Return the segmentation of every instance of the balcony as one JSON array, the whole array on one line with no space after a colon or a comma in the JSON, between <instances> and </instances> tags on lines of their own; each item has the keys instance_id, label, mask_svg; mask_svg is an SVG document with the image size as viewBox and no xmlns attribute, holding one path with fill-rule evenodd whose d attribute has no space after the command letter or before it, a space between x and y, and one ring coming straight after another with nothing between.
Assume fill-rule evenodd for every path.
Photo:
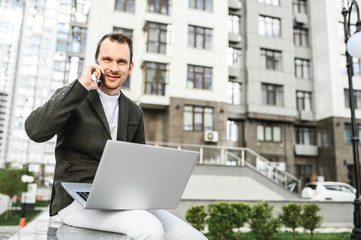
<instances>
[{"instance_id":1,"label":"balcony","mask_svg":"<svg viewBox=\"0 0 361 240\"><path fill-rule=\"evenodd\" d=\"M298 112L299 114L299 119L302 121L313 121L314 119L314 115L312 111L308 111L302 110Z\"/></svg>"},{"instance_id":2,"label":"balcony","mask_svg":"<svg viewBox=\"0 0 361 240\"><path fill-rule=\"evenodd\" d=\"M228 0L229 8L233 10L240 10L242 6L241 2L238 0Z\"/></svg>"},{"instance_id":3,"label":"balcony","mask_svg":"<svg viewBox=\"0 0 361 240\"><path fill-rule=\"evenodd\" d=\"M142 95L139 102L141 107L147 109L155 109L160 110L164 109L170 105L170 99L168 96L154 95Z\"/></svg>"},{"instance_id":4,"label":"balcony","mask_svg":"<svg viewBox=\"0 0 361 240\"><path fill-rule=\"evenodd\" d=\"M294 17L294 21L296 25L307 25L308 23L308 16L306 14L302 13L296 13Z\"/></svg>"},{"instance_id":5,"label":"balcony","mask_svg":"<svg viewBox=\"0 0 361 240\"><path fill-rule=\"evenodd\" d=\"M229 32L228 35L229 42L236 43L240 43L242 39L241 36L237 33L235 33Z\"/></svg>"},{"instance_id":6,"label":"balcony","mask_svg":"<svg viewBox=\"0 0 361 240\"><path fill-rule=\"evenodd\" d=\"M296 155L301 156L318 156L318 147L315 145L310 145L296 144L294 150Z\"/></svg>"}]
</instances>

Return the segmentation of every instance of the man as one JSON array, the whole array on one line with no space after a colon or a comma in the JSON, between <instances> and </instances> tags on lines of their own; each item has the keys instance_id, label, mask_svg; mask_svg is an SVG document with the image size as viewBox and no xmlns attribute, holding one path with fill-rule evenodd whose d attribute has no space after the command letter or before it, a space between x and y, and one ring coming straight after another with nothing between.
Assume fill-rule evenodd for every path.
<instances>
[{"instance_id":1,"label":"man","mask_svg":"<svg viewBox=\"0 0 361 240\"><path fill-rule=\"evenodd\" d=\"M107 139L114 139L137 143L145 143L143 115L142 109L125 96L119 89L133 69L133 54L131 38L119 33L111 33L104 36L99 42L96 49L95 58L98 64L90 65L85 67L79 80L75 80L69 86L58 89L53 95L48 102L31 113L25 123L26 132L31 139L37 142L45 142L57 134L57 142L55 150L56 163L54 177L54 182L50 206L50 216L58 214L63 223L74 226L116 232L123 233L134 239L152 239L156 240L167 239L206 239L202 234L183 221L163 210L141 210L119 211L85 210L67 194L61 185L62 181L91 183L93 179ZM101 80L100 86L91 77L93 73Z\"/></svg>"}]
</instances>

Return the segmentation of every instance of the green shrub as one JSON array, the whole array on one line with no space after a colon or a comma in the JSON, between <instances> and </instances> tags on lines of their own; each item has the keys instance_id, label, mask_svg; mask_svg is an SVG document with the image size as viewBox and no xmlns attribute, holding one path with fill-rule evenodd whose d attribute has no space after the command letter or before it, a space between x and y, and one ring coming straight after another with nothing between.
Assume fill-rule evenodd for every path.
<instances>
[{"instance_id":1,"label":"green shrub","mask_svg":"<svg viewBox=\"0 0 361 240\"><path fill-rule=\"evenodd\" d=\"M204 230L205 226L205 219L207 215L204 205L192 205L186 212L185 219L196 229L200 231L200 230Z\"/></svg>"},{"instance_id":2,"label":"green shrub","mask_svg":"<svg viewBox=\"0 0 361 240\"><path fill-rule=\"evenodd\" d=\"M251 221L250 225L252 232L263 237L267 240L270 240L272 235L278 232L278 229L280 225L279 219L275 217L273 217L273 206L271 206L266 202L261 202L254 205L252 206L251 211Z\"/></svg>"},{"instance_id":3,"label":"green shrub","mask_svg":"<svg viewBox=\"0 0 361 240\"><path fill-rule=\"evenodd\" d=\"M310 230L312 240L314 239L313 231L317 228L320 227L322 220L322 216L317 215L317 212L320 211L320 206L316 203L307 203L309 204L304 204L303 208L303 212L301 215L301 224L305 229Z\"/></svg>"},{"instance_id":4,"label":"green shrub","mask_svg":"<svg viewBox=\"0 0 361 240\"><path fill-rule=\"evenodd\" d=\"M282 206L282 212L280 215L280 220L283 225L287 227L292 229L293 240L295 240L295 230L300 224L301 209L301 205L293 202L287 204Z\"/></svg>"},{"instance_id":5,"label":"green shrub","mask_svg":"<svg viewBox=\"0 0 361 240\"><path fill-rule=\"evenodd\" d=\"M249 219L251 211L251 208L249 204L248 203L236 202L229 203L233 209L233 213L232 218L231 220L234 227L234 228L238 228L238 233L237 238L240 239L241 239L241 235L240 228L244 226L244 225Z\"/></svg>"},{"instance_id":6,"label":"green shrub","mask_svg":"<svg viewBox=\"0 0 361 240\"><path fill-rule=\"evenodd\" d=\"M233 229L232 218L229 216L233 216L234 209L232 207L229 203L223 202L219 202L217 203L213 203L208 205L208 213L209 217L206 221L208 225L208 227L209 233L215 237L215 239L220 240L233 233Z\"/></svg>"}]
</instances>

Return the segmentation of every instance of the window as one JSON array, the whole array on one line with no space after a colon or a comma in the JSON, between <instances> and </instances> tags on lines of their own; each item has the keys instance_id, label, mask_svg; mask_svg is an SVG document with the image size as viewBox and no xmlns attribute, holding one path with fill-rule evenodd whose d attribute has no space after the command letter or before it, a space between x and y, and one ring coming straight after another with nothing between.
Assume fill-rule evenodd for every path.
<instances>
[{"instance_id":1,"label":"window","mask_svg":"<svg viewBox=\"0 0 361 240\"><path fill-rule=\"evenodd\" d=\"M259 3L267 4L268 5L279 6L279 0L258 0Z\"/></svg>"},{"instance_id":2,"label":"window","mask_svg":"<svg viewBox=\"0 0 361 240\"><path fill-rule=\"evenodd\" d=\"M209 107L204 107L185 105L184 108L184 130L189 131L201 131L212 130L213 128L213 108Z\"/></svg>"},{"instance_id":3,"label":"window","mask_svg":"<svg viewBox=\"0 0 361 240\"><path fill-rule=\"evenodd\" d=\"M359 58L355 57L352 57L352 61L353 71L354 74L360 74L360 62ZM341 58L340 62L341 66L341 74L346 75L347 73L346 62L346 58L345 54L341 54Z\"/></svg>"},{"instance_id":4,"label":"window","mask_svg":"<svg viewBox=\"0 0 361 240\"><path fill-rule=\"evenodd\" d=\"M146 28L146 30L148 34L147 47L147 51L155 53L166 54L167 46L167 26L166 24L162 24L150 22L148 22Z\"/></svg>"},{"instance_id":5,"label":"window","mask_svg":"<svg viewBox=\"0 0 361 240\"><path fill-rule=\"evenodd\" d=\"M80 58L76 56L71 56L69 60L69 75L68 79L72 80L77 78L79 79L81 75L84 65L84 58Z\"/></svg>"},{"instance_id":6,"label":"window","mask_svg":"<svg viewBox=\"0 0 361 240\"><path fill-rule=\"evenodd\" d=\"M345 123L344 126L344 139L346 144L350 144L351 142L352 133L352 129L351 124ZM358 130L355 131L358 131L358 136L361 136L361 126L357 126Z\"/></svg>"},{"instance_id":7,"label":"window","mask_svg":"<svg viewBox=\"0 0 361 240\"><path fill-rule=\"evenodd\" d=\"M228 66L232 66L236 67L241 68L241 49L234 48L232 47L228 47L227 50L227 62Z\"/></svg>"},{"instance_id":8,"label":"window","mask_svg":"<svg viewBox=\"0 0 361 240\"><path fill-rule=\"evenodd\" d=\"M167 16L169 13L169 0L149 0L149 12L154 13L166 14Z\"/></svg>"},{"instance_id":9,"label":"window","mask_svg":"<svg viewBox=\"0 0 361 240\"><path fill-rule=\"evenodd\" d=\"M315 132L313 128L296 126L294 128L294 142L295 144L308 145L315 145Z\"/></svg>"},{"instance_id":10,"label":"window","mask_svg":"<svg viewBox=\"0 0 361 240\"><path fill-rule=\"evenodd\" d=\"M311 107L312 103L311 92L301 91L296 91L296 98L297 110L300 111L304 110L305 111L311 111L312 108Z\"/></svg>"},{"instance_id":11,"label":"window","mask_svg":"<svg viewBox=\"0 0 361 240\"><path fill-rule=\"evenodd\" d=\"M54 70L56 71L65 72L65 67L66 63L62 61L54 61Z\"/></svg>"},{"instance_id":12,"label":"window","mask_svg":"<svg viewBox=\"0 0 361 240\"><path fill-rule=\"evenodd\" d=\"M210 90L212 89L212 68L208 67L189 65L188 64L187 77L187 87L190 88L194 88Z\"/></svg>"},{"instance_id":13,"label":"window","mask_svg":"<svg viewBox=\"0 0 361 240\"><path fill-rule=\"evenodd\" d=\"M283 106L283 86L270 84L262 84L262 98L263 104L267 105L282 106Z\"/></svg>"},{"instance_id":14,"label":"window","mask_svg":"<svg viewBox=\"0 0 361 240\"><path fill-rule=\"evenodd\" d=\"M296 13L301 13L306 14L307 12L307 7L306 0L293 0L293 12Z\"/></svg>"},{"instance_id":15,"label":"window","mask_svg":"<svg viewBox=\"0 0 361 240\"><path fill-rule=\"evenodd\" d=\"M208 11L212 11L212 2L214 1L210 0L189 0L189 8L191 8L201 10Z\"/></svg>"},{"instance_id":16,"label":"window","mask_svg":"<svg viewBox=\"0 0 361 240\"><path fill-rule=\"evenodd\" d=\"M257 139L258 141L273 142L280 142L282 141L281 132L281 127L279 124L264 122L259 122L257 126Z\"/></svg>"},{"instance_id":17,"label":"window","mask_svg":"<svg viewBox=\"0 0 361 240\"><path fill-rule=\"evenodd\" d=\"M296 173L296 177L301 180L303 184L304 184L311 181L311 177L313 172L312 169L312 165L295 165ZM309 185L307 186L312 188L314 186L313 190L314 189L316 188L316 185Z\"/></svg>"},{"instance_id":18,"label":"window","mask_svg":"<svg viewBox=\"0 0 361 240\"><path fill-rule=\"evenodd\" d=\"M121 11L130 13L134 13L134 10L135 0L115 0L115 10L117 11Z\"/></svg>"},{"instance_id":19,"label":"window","mask_svg":"<svg viewBox=\"0 0 361 240\"><path fill-rule=\"evenodd\" d=\"M241 95L242 87L241 83L233 81L229 81L227 85L227 102L228 104L239 105L241 104Z\"/></svg>"},{"instance_id":20,"label":"window","mask_svg":"<svg viewBox=\"0 0 361 240\"><path fill-rule=\"evenodd\" d=\"M117 32L128 35L128 36L132 37L133 35L133 31L132 29L128 29L117 27L113 27L113 32Z\"/></svg>"},{"instance_id":21,"label":"window","mask_svg":"<svg viewBox=\"0 0 361 240\"><path fill-rule=\"evenodd\" d=\"M309 60L303 59L295 58L295 76L298 78L306 79L310 79L310 62Z\"/></svg>"},{"instance_id":22,"label":"window","mask_svg":"<svg viewBox=\"0 0 361 240\"><path fill-rule=\"evenodd\" d=\"M355 109L361 109L361 91L357 90L354 90L354 99ZM350 104L349 91L348 89L344 89L344 94L345 108L350 108Z\"/></svg>"},{"instance_id":23,"label":"window","mask_svg":"<svg viewBox=\"0 0 361 240\"><path fill-rule=\"evenodd\" d=\"M212 35L212 29L194 26L189 26L188 29L188 46L191 47L202 49L211 49Z\"/></svg>"},{"instance_id":24,"label":"window","mask_svg":"<svg viewBox=\"0 0 361 240\"><path fill-rule=\"evenodd\" d=\"M261 49L261 64L264 69L276 70L280 71L281 70L281 66L282 54L280 51L265 49Z\"/></svg>"},{"instance_id":25,"label":"window","mask_svg":"<svg viewBox=\"0 0 361 240\"><path fill-rule=\"evenodd\" d=\"M67 43L65 42L57 41L56 47L56 51L67 52Z\"/></svg>"},{"instance_id":26,"label":"window","mask_svg":"<svg viewBox=\"0 0 361 240\"><path fill-rule=\"evenodd\" d=\"M306 47L308 47L308 31L307 29L299 28L294 28L294 42L295 46Z\"/></svg>"},{"instance_id":27,"label":"window","mask_svg":"<svg viewBox=\"0 0 361 240\"><path fill-rule=\"evenodd\" d=\"M231 33L235 34L239 34L240 21L240 17L236 15L228 15L228 32Z\"/></svg>"},{"instance_id":28,"label":"window","mask_svg":"<svg viewBox=\"0 0 361 240\"><path fill-rule=\"evenodd\" d=\"M343 42L344 42L344 22L339 22L338 25L338 36L340 41ZM355 33L356 31L356 25L352 23L350 23L350 33ZM355 8L352 9L355 10Z\"/></svg>"},{"instance_id":29,"label":"window","mask_svg":"<svg viewBox=\"0 0 361 240\"><path fill-rule=\"evenodd\" d=\"M227 120L226 137L228 141L230 141L237 142L239 139L239 125L240 125L238 121L231 120Z\"/></svg>"},{"instance_id":30,"label":"window","mask_svg":"<svg viewBox=\"0 0 361 240\"><path fill-rule=\"evenodd\" d=\"M146 62L145 67L144 65L145 71L145 94L155 95L159 95L163 96L165 95L166 85L167 80L166 82L167 65L165 64L150 62Z\"/></svg>"},{"instance_id":31,"label":"window","mask_svg":"<svg viewBox=\"0 0 361 240\"><path fill-rule=\"evenodd\" d=\"M279 18L270 17L264 16L259 16L258 21L259 35L263 36L272 37L280 37L280 26L281 22Z\"/></svg>"},{"instance_id":32,"label":"window","mask_svg":"<svg viewBox=\"0 0 361 240\"><path fill-rule=\"evenodd\" d=\"M71 51L74 53L85 53L85 48L86 42L87 30L86 28L74 27L73 27L71 43Z\"/></svg>"}]
</instances>

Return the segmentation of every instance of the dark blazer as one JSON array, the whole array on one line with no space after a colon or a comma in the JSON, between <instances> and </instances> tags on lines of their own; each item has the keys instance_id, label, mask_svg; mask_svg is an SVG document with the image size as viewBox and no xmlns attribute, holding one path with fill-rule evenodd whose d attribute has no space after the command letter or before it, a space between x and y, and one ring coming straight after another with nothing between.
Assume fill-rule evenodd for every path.
<instances>
[{"instance_id":1,"label":"dark blazer","mask_svg":"<svg viewBox=\"0 0 361 240\"><path fill-rule=\"evenodd\" d=\"M97 90L89 91L85 88L76 80L66 87L58 89L49 100L42 106L32 112L25 121L25 129L30 139L36 142L44 142L52 138L57 134L57 141L55 149L56 167L55 165L54 181L50 206L50 216L56 215L62 209L69 205L73 200L67 193L61 185L61 181L91 183L95 175L106 141L111 138L109 127ZM119 117L117 135L117 140L139 143L145 143L143 113L141 108L121 93L119 100Z\"/></svg>"}]
</instances>

